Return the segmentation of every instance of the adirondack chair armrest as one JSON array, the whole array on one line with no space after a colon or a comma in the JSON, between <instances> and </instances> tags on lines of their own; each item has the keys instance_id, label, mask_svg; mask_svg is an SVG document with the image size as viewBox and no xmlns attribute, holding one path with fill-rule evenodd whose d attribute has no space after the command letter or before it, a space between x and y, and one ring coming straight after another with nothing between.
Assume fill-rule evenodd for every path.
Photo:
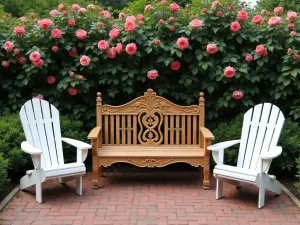
<instances>
[{"instance_id":1,"label":"adirondack chair armrest","mask_svg":"<svg viewBox=\"0 0 300 225\"><path fill-rule=\"evenodd\" d=\"M69 138L64 138L63 136L62 141L63 141L79 149L84 150L90 149L93 147L89 144L85 143L84 142Z\"/></svg>"},{"instance_id":2,"label":"adirondack chair armrest","mask_svg":"<svg viewBox=\"0 0 300 225\"><path fill-rule=\"evenodd\" d=\"M268 152L263 153L260 155L260 159L264 160L273 159L281 155L282 151L282 147L281 146L277 146L274 148L275 149Z\"/></svg>"},{"instance_id":3,"label":"adirondack chair armrest","mask_svg":"<svg viewBox=\"0 0 300 225\"><path fill-rule=\"evenodd\" d=\"M205 127L199 127L200 131L200 132L207 141L207 139L210 140L214 140L215 137L214 136L210 130Z\"/></svg>"},{"instance_id":4,"label":"adirondack chair armrest","mask_svg":"<svg viewBox=\"0 0 300 225\"><path fill-rule=\"evenodd\" d=\"M101 129L101 127L97 127L93 128L90 132L88 136L88 139L93 140L93 139L97 139L98 135L99 136Z\"/></svg>"},{"instance_id":5,"label":"adirondack chair armrest","mask_svg":"<svg viewBox=\"0 0 300 225\"><path fill-rule=\"evenodd\" d=\"M21 143L21 149L25 152L32 155L41 155L43 153L42 150L36 148L29 144L29 143L25 141Z\"/></svg>"},{"instance_id":6,"label":"adirondack chair armrest","mask_svg":"<svg viewBox=\"0 0 300 225\"><path fill-rule=\"evenodd\" d=\"M207 149L211 151L219 151L225 149L234 145L240 143L240 140L233 140L231 141L227 141L214 144L208 147Z\"/></svg>"}]
</instances>

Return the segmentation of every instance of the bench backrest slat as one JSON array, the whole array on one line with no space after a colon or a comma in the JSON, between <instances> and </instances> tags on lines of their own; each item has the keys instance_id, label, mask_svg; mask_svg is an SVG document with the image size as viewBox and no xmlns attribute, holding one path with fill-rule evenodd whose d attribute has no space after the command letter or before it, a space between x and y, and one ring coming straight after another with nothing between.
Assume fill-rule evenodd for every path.
<instances>
[{"instance_id":1,"label":"bench backrest slat","mask_svg":"<svg viewBox=\"0 0 300 225\"><path fill-rule=\"evenodd\" d=\"M199 145L199 125L204 126L204 101L203 94L200 95L199 101L199 105L181 106L173 103L162 97L156 95L151 88L144 95L139 97L126 104L118 106L102 105L102 100L100 92L97 95L97 126L102 126L104 142L105 145L134 145L138 144L149 145L168 144L175 145Z\"/></svg>"}]
</instances>

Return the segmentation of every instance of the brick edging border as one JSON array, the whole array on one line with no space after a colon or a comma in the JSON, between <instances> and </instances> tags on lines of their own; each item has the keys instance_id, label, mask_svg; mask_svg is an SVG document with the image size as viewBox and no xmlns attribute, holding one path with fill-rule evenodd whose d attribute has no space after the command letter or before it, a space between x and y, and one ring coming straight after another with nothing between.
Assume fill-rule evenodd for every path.
<instances>
[{"instance_id":1,"label":"brick edging border","mask_svg":"<svg viewBox=\"0 0 300 225\"><path fill-rule=\"evenodd\" d=\"M300 207L300 202L298 198L293 194L282 184L281 183L281 188L285 194L289 196L289 197L298 207L299 209Z\"/></svg>"},{"instance_id":2,"label":"brick edging border","mask_svg":"<svg viewBox=\"0 0 300 225\"><path fill-rule=\"evenodd\" d=\"M18 185L3 199L0 203L0 212L7 204L14 196L20 189L19 185Z\"/></svg>"}]
</instances>

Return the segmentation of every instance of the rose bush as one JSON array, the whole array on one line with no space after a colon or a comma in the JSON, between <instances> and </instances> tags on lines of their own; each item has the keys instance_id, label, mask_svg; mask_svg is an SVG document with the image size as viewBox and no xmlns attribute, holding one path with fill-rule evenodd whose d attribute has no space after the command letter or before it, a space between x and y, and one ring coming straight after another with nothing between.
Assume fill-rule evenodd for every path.
<instances>
[{"instance_id":1,"label":"rose bush","mask_svg":"<svg viewBox=\"0 0 300 225\"><path fill-rule=\"evenodd\" d=\"M188 5L184 8L175 2L167 1L153 1L137 13L132 14L130 9L122 12L115 19L112 13L98 6L62 5L50 12L48 18L37 18L33 15L16 19L7 17L0 21L0 27L7 32L0 32L0 57L1 65L0 70L1 114L18 111L23 103L33 96L41 95L63 111L73 112L74 116L90 123L84 123L92 127L95 123L95 93L101 90L105 103L120 104L142 94L148 88L152 88L159 94L179 104L197 103L199 92L203 91L206 95L206 114L208 119L217 118L222 121L225 112L236 113L262 101L269 101L278 104L282 110L289 111L291 106L300 100L295 94L300 91L300 83L297 78L300 74L298 54L300 37L296 30L299 25L296 12L276 10L272 12L252 12L240 5L225 5L215 1L210 8L201 9Z\"/></svg>"}]
</instances>

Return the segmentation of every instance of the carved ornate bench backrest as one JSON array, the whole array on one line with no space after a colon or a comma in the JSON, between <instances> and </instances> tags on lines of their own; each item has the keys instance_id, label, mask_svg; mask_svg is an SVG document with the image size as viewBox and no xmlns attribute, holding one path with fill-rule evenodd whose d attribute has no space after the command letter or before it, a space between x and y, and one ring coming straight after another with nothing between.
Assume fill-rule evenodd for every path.
<instances>
[{"instance_id":1,"label":"carved ornate bench backrest","mask_svg":"<svg viewBox=\"0 0 300 225\"><path fill-rule=\"evenodd\" d=\"M148 89L143 95L126 104L118 106L102 105L101 93L98 93L97 102L97 125L102 127L103 140L102 143L106 145L117 145L121 144L132 145L140 144L145 145L174 144L188 144L199 145L199 126L204 126L204 100L203 93L200 93L199 104L200 105L182 106L177 105L162 97L157 95L152 89Z\"/></svg>"}]
</instances>

